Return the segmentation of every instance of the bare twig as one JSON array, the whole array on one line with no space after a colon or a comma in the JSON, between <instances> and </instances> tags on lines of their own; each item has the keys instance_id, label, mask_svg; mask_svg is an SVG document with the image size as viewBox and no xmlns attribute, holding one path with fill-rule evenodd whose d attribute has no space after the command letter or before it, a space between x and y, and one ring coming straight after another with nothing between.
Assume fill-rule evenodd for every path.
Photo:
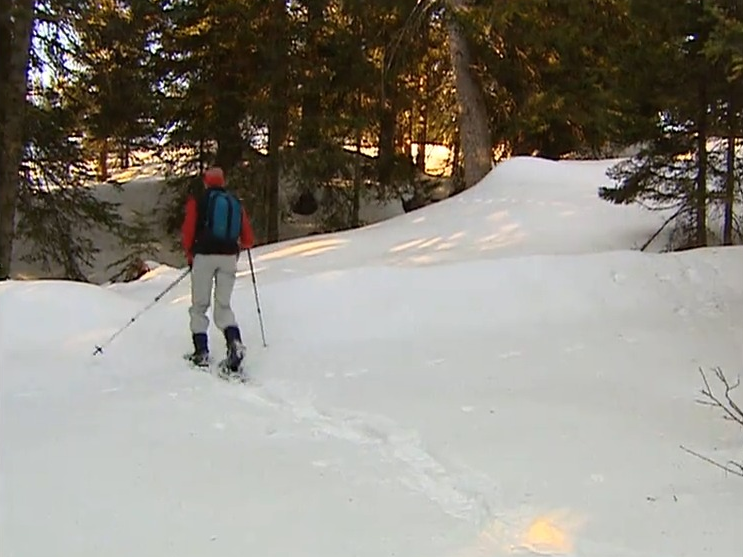
<instances>
[{"instance_id":1,"label":"bare twig","mask_svg":"<svg viewBox=\"0 0 743 557\"><path fill-rule=\"evenodd\" d=\"M736 401L732 397L732 391L736 389L740 384L739 378L732 384L725 376L721 368L717 367L714 371L717 378L724 387L724 401L714 394L711 388L708 380L703 370L699 370L704 382L705 387L701 392L708 400L698 402L720 408L725 413L725 417L743 426L743 411Z\"/></svg>"},{"instance_id":2,"label":"bare twig","mask_svg":"<svg viewBox=\"0 0 743 557\"><path fill-rule=\"evenodd\" d=\"M743 464L736 463L731 461L726 464L722 464L687 448L681 445L680 448L690 454L723 470L731 474L741 477L743 477Z\"/></svg>"},{"instance_id":3,"label":"bare twig","mask_svg":"<svg viewBox=\"0 0 743 557\"><path fill-rule=\"evenodd\" d=\"M642 247L640 251L644 252L649 246L671 222L677 218L683 211L686 207L681 207L663 223L661 227L648 239Z\"/></svg>"},{"instance_id":4,"label":"bare twig","mask_svg":"<svg viewBox=\"0 0 743 557\"><path fill-rule=\"evenodd\" d=\"M714 370L715 375L724 388L724 395L721 397L715 394L712 389L709 381L703 370L699 369L701 375L704 383L704 387L701 391L704 399L696 401L700 404L721 409L723 411L725 419L734 421L743 427L743 411L739 405L732 397L732 391L736 389L740 384L739 377L733 384L728 380L720 367L716 367ZM731 474L741 477L743 477L743 463L729 461L725 464L720 463L693 451L681 445L681 449Z\"/></svg>"}]
</instances>

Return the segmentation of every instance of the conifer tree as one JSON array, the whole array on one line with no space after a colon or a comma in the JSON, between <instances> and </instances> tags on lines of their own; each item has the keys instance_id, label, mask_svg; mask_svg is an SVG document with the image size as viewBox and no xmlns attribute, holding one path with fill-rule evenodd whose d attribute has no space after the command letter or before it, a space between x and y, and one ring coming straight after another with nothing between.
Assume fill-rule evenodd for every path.
<instances>
[{"instance_id":1,"label":"conifer tree","mask_svg":"<svg viewBox=\"0 0 743 557\"><path fill-rule=\"evenodd\" d=\"M0 281L10 277L15 231L17 198L20 181L19 168L23 156L27 85L27 77L33 28L35 4L34 0L5 0L0 8L0 264Z\"/></svg>"},{"instance_id":2,"label":"conifer tree","mask_svg":"<svg viewBox=\"0 0 743 557\"><path fill-rule=\"evenodd\" d=\"M74 100L75 81L77 41L79 37L75 32L75 23L79 21L84 6L71 0L46 0L37 4L29 49L30 73L23 78L23 90L32 92L20 113L24 115L20 159L15 171L18 178L16 240L23 240L28 247L24 260L38 262L44 270L52 270L64 277L76 280L87 280L87 268L100 248L93 242L91 232L95 230L111 230L117 237L126 231L115 205L101 201L89 187L92 176L81 140L84 136L83 114L77 110Z\"/></svg>"},{"instance_id":3,"label":"conifer tree","mask_svg":"<svg viewBox=\"0 0 743 557\"><path fill-rule=\"evenodd\" d=\"M714 189L713 172L719 153L710 153L708 141L715 131L714 108L725 95L725 78L718 65L713 64L707 54L710 38L716 28L712 0L690 0L678 3L671 9L636 0L633 5L637 18L642 18L655 33L646 37L646 43L653 46L645 51L647 65L658 69L655 86L645 89L645 96L657 105L659 112L655 134L632 159L616 166L610 174L620 182L617 187L600 189L600 196L615 203L642 202L653 208L673 210L673 217L682 237L674 242L681 247L702 247L708 245L708 206L710 199L710 189Z\"/></svg>"}]
</instances>

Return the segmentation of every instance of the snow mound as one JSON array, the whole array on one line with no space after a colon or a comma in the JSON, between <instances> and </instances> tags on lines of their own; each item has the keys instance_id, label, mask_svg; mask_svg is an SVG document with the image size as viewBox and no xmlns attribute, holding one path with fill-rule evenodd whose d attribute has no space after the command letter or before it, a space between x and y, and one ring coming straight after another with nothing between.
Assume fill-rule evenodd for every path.
<instances>
[{"instance_id":1,"label":"snow mound","mask_svg":"<svg viewBox=\"0 0 743 557\"><path fill-rule=\"evenodd\" d=\"M500 163L477 185L453 197L413 212L360 229L332 235L320 235L265 247L260 260L267 267L283 275L369 265L413 266L531 255L567 255L638 249L658 230L667 216L664 212L652 212L636 206L617 206L598 198L598 189L611 183L605 172L618 161L550 161L529 157L517 157ZM668 235L660 234L649 247L650 251L659 251L665 248Z\"/></svg>"},{"instance_id":2,"label":"snow mound","mask_svg":"<svg viewBox=\"0 0 743 557\"><path fill-rule=\"evenodd\" d=\"M111 320L111 315L133 310L136 306L130 301L117 295L113 292L93 285L56 280L44 280L42 281L9 281L0 283L0 345L10 347L28 345L46 346L70 339L70 335L81 334L100 329L102 325Z\"/></svg>"}]
</instances>

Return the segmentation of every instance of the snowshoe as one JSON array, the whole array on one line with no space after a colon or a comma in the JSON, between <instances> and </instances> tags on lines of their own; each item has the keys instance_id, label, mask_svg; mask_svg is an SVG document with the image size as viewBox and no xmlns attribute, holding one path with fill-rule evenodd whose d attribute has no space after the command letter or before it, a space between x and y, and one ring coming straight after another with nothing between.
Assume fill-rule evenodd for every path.
<instances>
[{"instance_id":1,"label":"snowshoe","mask_svg":"<svg viewBox=\"0 0 743 557\"><path fill-rule=\"evenodd\" d=\"M211 367L213 363L213 360L209 353L187 353L182 356L189 364L193 368L204 371L209 372Z\"/></svg>"},{"instance_id":2,"label":"snowshoe","mask_svg":"<svg viewBox=\"0 0 743 557\"><path fill-rule=\"evenodd\" d=\"M217 374L221 379L232 382L240 382L245 383L247 379L241 366L234 368L232 363L230 363L228 358L226 358L220 362L217 368Z\"/></svg>"},{"instance_id":3,"label":"snowshoe","mask_svg":"<svg viewBox=\"0 0 743 557\"><path fill-rule=\"evenodd\" d=\"M196 352L188 356L190 362L197 367L204 368L209 367L210 363L210 358L208 352Z\"/></svg>"}]
</instances>

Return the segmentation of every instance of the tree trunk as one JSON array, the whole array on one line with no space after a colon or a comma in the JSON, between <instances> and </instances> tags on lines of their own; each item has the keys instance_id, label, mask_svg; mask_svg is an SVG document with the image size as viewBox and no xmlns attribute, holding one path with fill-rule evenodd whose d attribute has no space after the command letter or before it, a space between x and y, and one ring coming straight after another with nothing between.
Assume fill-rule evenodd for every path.
<instances>
[{"instance_id":1,"label":"tree trunk","mask_svg":"<svg viewBox=\"0 0 743 557\"><path fill-rule=\"evenodd\" d=\"M425 172L426 168L426 147L428 140L428 108L431 101L430 82L428 72L428 64L420 79L418 88L419 96L419 102L417 122L418 126L417 133L415 140L418 146L418 150L415 162L416 166L420 172ZM427 24L423 29L421 39L425 50L430 49L430 41L429 32L430 28Z\"/></svg>"},{"instance_id":2,"label":"tree trunk","mask_svg":"<svg viewBox=\"0 0 743 557\"><path fill-rule=\"evenodd\" d=\"M269 174L265 192L265 198L267 217L266 236L267 242L272 243L279 241L280 207L280 182L282 166L282 148L286 138L288 123L288 111L286 93L288 89L287 28L287 20L286 5L284 0L273 0L272 5L273 49L272 56L274 61L271 82L271 104L269 120L269 135L268 160Z\"/></svg>"},{"instance_id":3,"label":"tree trunk","mask_svg":"<svg viewBox=\"0 0 743 557\"><path fill-rule=\"evenodd\" d=\"M16 208L19 183L19 171L23 153L23 131L27 86L27 77L35 4L34 0L3 0L0 10L0 100L0 181L0 280L9 279L14 237Z\"/></svg>"},{"instance_id":4,"label":"tree trunk","mask_svg":"<svg viewBox=\"0 0 743 557\"><path fill-rule=\"evenodd\" d=\"M393 84L386 82L385 89L381 102L379 117L378 160L378 179L381 184L388 185L392 178L395 154L395 140L397 124L396 119L396 111L394 106L393 99L395 93ZM386 73L385 80L387 82L387 75Z\"/></svg>"},{"instance_id":5,"label":"tree trunk","mask_svg":"<svg viewBox=\"0 0 743 557\"><path fill-rule=\"evenodd\" d=\"M219 101L216 108L218 129L216 134L217 150L215 157L215 165L221 167L226 174L241 163L243 155L243 141L239 123L243 117L245 109L242 103L233 95L226 93ZM223 91L230 91L229 87L225 84Z\"/></svg>"},{"instance_id":6,"label":"tree trunk","mask_svg":"<svg viewBox=\"0 0 743 557\"><path fill-rule=\"evenodd\" d=\"M417 156L415 162L416 166L421 172L425 172L426 168L426 149L428 137L428 117L427 96L424 96L424 99L419 109L418 124L418 130L416 141L418 148Z\"/></svg>"},{"instance_id":7,"label":"tree trunk","mask_svg":"<svg viewBox=\"0 0 743 557\"><path fill-rule=\"evenodd\" d=\"M704 13L704 1L700 0L699 4L700 14L699 19L700 25L703 25L700 35L700 51L698 55L698 75L697 104L698 108L697 151L697 173L695 199L696 232L695 247L705 247L707 243L707 197L708 152L707 145L709 120L707 115L708 101L706 61L702 52L708 37L708 32L702 21Z\"/></svg>"},{"instance_id":8,"label":"tree trunk","mask_svg":"<svg viewBox=\"0 0 743 557\"><path fill-rule=\"evenodd\" d=\"M450 148L453 153L451 176L452 182L452 194L456 194L460 193L466 189L462 175L461 152L461 142L460 138L459 127L457 126L453 143Z\"/></svg>"},{"instance_id":9,"label":"tree trunk","mask_svg":"<svg viewBox=\"0 0 743 557\"><path fill-rule=\"evenodd\" d=\"M105 137L101 142L99 147L98 160L98 182L105 182L109 177L108 165L109 147L109 140Z\"/></svg>"},{"instance_id":10,"label":"tree trunk","mask_svg":"<svg viewBox=\"0 0 743 557\"><path fill-rule=\"evenodd\" d=\"M362 173L362 140L363 128L359 123L356 130L356 154L354 164L353 189L353 195L351 221L352 227L357 228L360 224L361 189L363 180ZM356 111L361 114L361 94L358 90L356 102Z\"/></svg>"},{"instance_id":11,"label":"tree trunk","mask_svg":"<svg viewBox=\"0 0 743 557\"><path fill-rule=\"evenodd\" d=\"M724 213L723 234L723 245L733 245L733 230L735 191L736 178L735 173L736 151L736 106L734 102L734 94L733 87L731 86L728 101L728 122L727 157L726 180Z\"/></svg>"},{"instance_id":12,"label":"tree trunk","mask_svg":"<svg viewBox=\"0 0 743 557\"><path fill-rule=\"evenodd\" d=\"M321 94L322 88L319 75L323 62L318 48L322 35L324 23L324 16L327 0L305 0L307 11L306 38L306 58L308 65L304 81L302 97L302 114L300 130L298 136L298 149L311 151L317 149L321 142L321 125L322 102Z\"/></svg>"},{"instance_id":13,"label":"tree trunk","mask_svg":"<svg viewBox=\"0 0 743 557\"><path fill-rule=\"evenodd\" d=\"M120 150L120 165L122 169L129 169L131 165L131 144L129 139L123 139Z\"/></svg>"},{"instance_id":14,"label":"tree trunk","mask_svg":"<svg viewBox=\"0 0 743 557\"><path fill-rule=\"evenodd\" d=\"M282 154L281 150L286 136L286 116L276 112L272 117L269 128L268 167L268 180L266 185L265 198L267 217L266 239L270 244L279 241L280 207L280 185L282 162Z\"/></svg>"},{"instance_id":15,"label":"tree trunk","mask_svg":"<svg viewBox=\"0 0 743 557\"><path fill-rule=\"evenodd\" d=\"M409 161L413 162L412 146L414 138L414 114L413 110L407 110L402 113L403 126L398 129L398 135L396 143L396 152L401 152Z\"/></svg>"},{"instance_id":16,"label":"tree trunk","mask_svg":"<svg viewBox=\"0 0 743 557\"><path fill-rule=\"evenodd\" d=\"M206 154L205 141L203 137L198 140L199 150L199 174L201 175L205 172L206 166Z\"/></svg>"},{"instance_id":17,"label":"tree trunk","mask_svg":"<svg viewBox=\"0 0 743 557\"><path fill-rule=\"evenodd\" d=\"M702 82L699 87L699 94L700 108L697 139L697 148L698 154L695 205L696 221L696 247L705 247L707 243L707 179L708 159L707 140L708 136L707 125L706 102L706 84Z\"/></svg>"},{"instance_id":18,"label":"tree trunk","mask_svg":"<svg viewBox=\"0 0 743 557\"><path fill-rule=\"evenodd\" d=\"M449 0L448 28L450 57L455 77L455 84L459 107L459 123L461 138L465 188L469 188L479 182L492 168L492 142L487 110L482 90L472 71L472 56L463 31L456 19L455 12L459 9L466 8L467 0Z\"/></svg>"},{"instance_id":19,"label":"tree trunk","mask_svg":"<svg viewBox=\"0 0 743 557\"><path fill-rule=\"evenodd\" d=\"M226 175L241 162L243 153L243 142L237 122L237 118L228 126L220 129L217 135L217 151L215 157L215 165L221 167Z\"/></svg>"}]
</instances>

